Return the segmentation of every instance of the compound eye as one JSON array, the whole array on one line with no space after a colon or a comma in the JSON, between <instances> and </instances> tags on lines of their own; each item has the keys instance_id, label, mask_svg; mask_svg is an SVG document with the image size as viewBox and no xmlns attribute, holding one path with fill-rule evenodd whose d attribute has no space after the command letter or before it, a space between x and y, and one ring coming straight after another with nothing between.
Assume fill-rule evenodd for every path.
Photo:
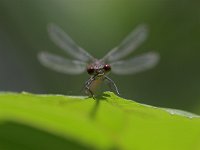
<instances>
[{"instance_id":1,"label":"compound eye","mask_svg":"<svg viewBox=\"0 0 200 150\"><path fill-rule=\"evenodd\" d=\"M109 64L105 64L104 67L103 67L106 72L110 71L111 70L111 66Z\"/></svg>"},{"instance_id":2,"label":"compound eye","mask_svg":"<svg viewBox=\"0 0 200 150\"><path fill-rule=\"evenodd\" d=\"M91 67L87 68L87 70L88 74L92 75L94 72L94 68Z\"/></svg>"}]
</instances>

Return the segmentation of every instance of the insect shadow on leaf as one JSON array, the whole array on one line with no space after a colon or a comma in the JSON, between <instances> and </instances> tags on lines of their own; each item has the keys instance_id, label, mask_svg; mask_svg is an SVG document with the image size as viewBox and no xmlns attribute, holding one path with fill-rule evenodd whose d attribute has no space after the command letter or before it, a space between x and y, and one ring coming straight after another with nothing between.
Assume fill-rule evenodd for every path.
<instances>
[{"instance_id":1,"label":"insect shadow on leaf","mask_svg":"<svg viewBox=\"0 0 200 150\"><path fill-rule=\"evenodd\" d=\"M96 97L95 100L94 105L91 110L90 115L91 119L94 120L97 114L97 112L100 106L100 102L103 101L107 101L107 98L111 96L110 95L106 93L103 93L103 95Z\"/></svg>"}]
</instances>

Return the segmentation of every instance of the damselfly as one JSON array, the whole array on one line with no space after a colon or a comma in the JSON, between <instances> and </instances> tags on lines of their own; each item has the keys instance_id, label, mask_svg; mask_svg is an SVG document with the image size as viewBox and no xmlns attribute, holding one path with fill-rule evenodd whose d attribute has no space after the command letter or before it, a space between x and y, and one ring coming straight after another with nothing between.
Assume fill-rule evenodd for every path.
<instances>
[{"instance_id":1,"label":"damselfly","mask_svg":"<svg viewBox=\"0 0 200 150\"><path fill-rule=\"evenodd\" d=\"M116 74L122 75L131 74L137 73L151 68L155 66L159 59L159 55L154 52L149 52L135 57L127 60L120 60L127 56L132 52L140 45L142 44L147 37L148 31L146 25L140 25L127 36L118 46L114 48L109 52L101 59L97 59L75 43L70 37L69 35L64 32L61 28L54 24L50 24L48 27L48 30L50 37L54 43L62 49L74 59L67 59L51 53L43 51L39 53L38 57L40 62L45 66L49 68L62 73L71 74L81 74L86 70L91 77L85 82L84 89L86 94L91 95L94 99L94 93L97 86L102 82L106 80L110 88L114 88L115 92L119 95L119 91L114 81L107 76L110 71Z\"/></svg>"}]
</instances>

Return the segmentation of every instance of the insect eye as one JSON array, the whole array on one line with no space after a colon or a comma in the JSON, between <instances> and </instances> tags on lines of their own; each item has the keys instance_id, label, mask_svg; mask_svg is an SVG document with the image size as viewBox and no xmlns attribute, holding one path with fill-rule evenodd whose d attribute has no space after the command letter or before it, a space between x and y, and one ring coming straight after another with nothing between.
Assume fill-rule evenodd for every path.
<instances>
[{"instance_id":1,"label":"insect eye","mask_svg":"<svg viewBox=\"0 0 200 150\"><path fill-rule=\"evenodd\" d=\"M103 67L106 72L110 71L111 70L111 66L109 64L105 64L107 65L103 65L105 66Z\"/></svg>"},{"instance_id":2,"label":"insect eye","mask_svg":"<svg viewBox=\"0 0 200 150\"><path fill-rule=\"evenodd\" d=\"M94 73L94 68L90 67L87 69L88 74L90 74L90 75Z\"/></svg>"}]
</instances>

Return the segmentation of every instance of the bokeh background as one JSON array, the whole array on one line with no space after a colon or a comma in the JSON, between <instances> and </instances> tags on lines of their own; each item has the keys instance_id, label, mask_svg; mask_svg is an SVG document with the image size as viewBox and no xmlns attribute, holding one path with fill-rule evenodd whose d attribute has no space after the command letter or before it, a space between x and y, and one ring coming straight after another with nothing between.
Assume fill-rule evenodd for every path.
<instances>
[{"instance_id":1,"label":"bokeh background","mask_svg":"<svg viewBox=\"0 0 200 150\"><path fill-rule=\"evenodd\" d=\"M15 0L0 0L0 91L14 91L19 92L24 91L36 93L66 94L71 95L81 95L80 91L85 81L88 77L87 73L73 76L58 73L41 66L37 59L37 53L42 50L46 50L50 52L68 57L65 53L50 40L47 33L47 24L53 22L63 28L76 42L93 55L100 58L116 45L133 29L138 25L144 23L149 26L150 33L147 41L132 54L132 56L145 52L153 50L159 53L161 57L159 64L153 69L139 74L133 75L119 76L111 74L109 75L117 84L122 96L139 102L157 106L168 107L187 110L196 113L200 114L200 71L199 67L200 63L200 1L196 0L112 0Z\"/></svg>"}]
</instances>

